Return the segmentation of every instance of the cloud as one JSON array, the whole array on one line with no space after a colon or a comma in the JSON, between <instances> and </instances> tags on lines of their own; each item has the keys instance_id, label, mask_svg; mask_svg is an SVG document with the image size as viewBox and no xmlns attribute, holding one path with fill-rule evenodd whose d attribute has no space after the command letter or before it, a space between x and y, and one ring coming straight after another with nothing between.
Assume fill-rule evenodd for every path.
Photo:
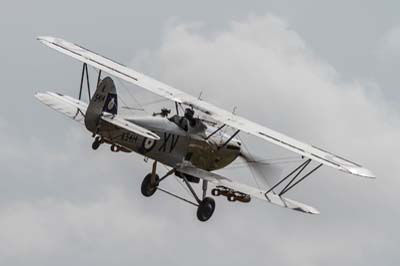
<instances>
[{"instance_id":1,"label":"cloud","mask_svg":"<svg viewBox=\"0 0 400 266\"><path fill-rule=\"evenodd\" d=\"M173 23L168 26L159 49L144 51L133 63L138 70L155 74L157 78L195 95L203 90L203 98L229 110L237 106L237 113L282 132L305 141L345 155L364 164L377 174L378 180L372 182L340 173L332 169L324 169L288 195L317 207L323 213L319 216L303 215L256 201L249 205L232 204L218 198L216 213L210 222L203 224L196 221L194 209L159 193L150 199L143 199L139 194L140 179L150 168L150 164L143 164L139 156L89 151L90 143L85 135L70 123L64 122L69 131L60 133L66 140L65 144L37 137L23 144L17 139L3 145L18 150L28 149L27 155L9 152L12 158L20 160L36 173L45 175L33 188L52 184L51 188L35 197L6 200L0 207L0 263L10 265L22 265L28 261L34 265L88 265L164 264L179 265L229 264L326 265L348 264L355 265L373 265L385 258L396 258L399 238L395 234L399 218L397 189L399 182L394 174L400 171L397 161L399 128L398 120L379 95L379 88L372 88L356 80L343 80L335 69L316 55L306 42L281 18L267 14L232 22L227 29L206 34L204 29L183 23ZM257 153L267 157L276 153L269 144L256 145L249 139L250 144ZM38 170L29 159L34 158L48 170ZM177 189L173 179L164 186ZM388 259L384 265L395 264L394 260ZM246 174L240 170L232 175Z\"/></svg>"},{"instance_id":2,"label":"cloud","mask_svg":"<svg viewBox=\"0 0 400 266\"><path fill-rule=\"evenodd\" d=\"M117 255L119 253L118 249L124 249L134 244L144 255L151 250L145 250L141 248L140 240L145 239L151 242L155 249L162 248L163 240L156 237L166 230L164 221L159 221L141 212L139 207L132 208L132 203L122 191L111 187L102 198L94 202L76 203L51 199L40 200L33 202L15 202L5 207L0 209L0 229L0 256L5 264L13 263L31 258L35 264L48 258L56 259L56 257L71 256L78 258L82 256L82 252L90 252L94 248L98 252L103 249L107 252L111 245ZM70 265L71 261L60 262L59 265ZM95 253L93 259L97 259Z\"/></svg>"},{"instance_id":3,"label":"cloud","mask_svg":"<svg viewBox=\"0 0 400 266\"><path fill-rule=\"evenodd\" d=\"M327 244L328 254L314 254L313 258L329 257L334 265L335 257L329 250L338 249L335 238L340 231L347 232L343 236L350 245L344 248L343 255L352 256L345 251L351 250L355 251L355 245L365 245L363 235L368 231L379 232L378 238L383 241L390 236L389 231L382 231L381 226L389 222L384 220L385 210L397 208L387 201L396 201L397 195L388 192L400 182L391 174L399 172L396 156L400 146L396 139L399 134L399 122L393 109L386 103L378 86L358 80L344 80L334 68L316 55L303 39L282 19L272 15L266 15L233 22L228 30L206 35L199 33L199 28L188 25L175 25L170 28L160 49L154 52L148 60L158 67L159 78L194 95L203 92L203 98L229 110L237 105L239 114L304 141L327 149L364 164L378 175L378 181L367 183L362 180L326 169L312 178L313 182L297 189L304 189L309 192L300 196L307 202L307 196L312 198L316 205L323 206L321 210L324 217L345 215L342 226L337 226L322 218L327 227L330 223L332 244ZM360 221L353 216L354 209L358 209L357 216L373 220L376 214L383 219L377 222L362 221L365 227L357 233L361 236L359 241L345 235L351 233L342 227L355 228ZM254 146L256 153L269 155L268 149ZM395 217L399 217L399 213L395 211ZM336 257L338 263L341 258Z\"/></svg>"},{"instance_id":4,"label":"cloud","mask_svg":"<svg viewBox=\"0 0 400 266\"><path fill-rule=\"evenodd\" d=\"M383 57L390 56L400 57L400 26L398 26L392 28L386 32L383 36L380 41L378 52L379 55Z\"/></svg>"},{"instance_id":5,"label":"cloud","mask_svg":"<svg viewBox=\"0 0 400 266\"><path fill-rule=\"evenodd\" d=\"M363 152L366 147L376 150L384 146L385 151L394 152L398 146L392 142L398 132L398 120L394 117L391 109L386 106L379 89L355 80L343 80L334 68L316 56L296 32L290 29L287 23L274 16L269 15L262 17L251 17L247 20L232 23L229 30L217 33L211 38L200 35L185 25L178 25L169 31L162 46L151 59L160 71L159 78L196 95L203 90L203 98L230 110L237 105L239 114L303 140L349 156L366 164L374 170L374 165L383 162L375 159L376 154Z\"/></svg>"}]
</instances>

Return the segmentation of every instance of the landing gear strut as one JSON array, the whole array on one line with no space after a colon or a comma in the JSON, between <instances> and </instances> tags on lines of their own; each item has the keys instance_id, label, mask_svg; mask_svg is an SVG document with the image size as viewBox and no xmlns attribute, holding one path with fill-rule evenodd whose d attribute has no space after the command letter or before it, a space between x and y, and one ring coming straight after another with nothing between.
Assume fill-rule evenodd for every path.
<instances>
[{"instance_id":1,"label":"landing gear strut","mask_svg":"<svg viewBox=\"0 0 400 266\"><path fill-rule=\"evenodd\" d=\"M160 179L158 175L156 173L157 161L154 161L152 169L152 173L150 173L147 175L145 177L143 181L141 186L141 190L142 194L146 197L149 197L153 195L157 190Z\"/></svg>"},{"instance_id":2,"label":"landing gear strut","mask_svg":"<svg viewBox=\"0 0 400 266\"><path fill-rule=\"evenodd\" d=\"M154 161L152 171L152 173L149 173L144 179L141 186L141 191L144 196L149 197L153 195L157 190L159 190L169 195L177 198L185 202L197 207L197 217L199 221L204 222L210 219L213 214L215 210L215 203L214 199L210 197L206 197L208 184L207 180L203 180L202 189L202 199L199 198L184 173L176 173L176 169L172 169L160 178L156 173L157 161ZM191 201L184 198L168 191L159 187L159 184L166 178L174 173L181 177L193 196L196 202Z\"/></svg>"},{"instance_id":3,"label":"landing gear strut","mask_svg":"<svg viewBox=\"0 0 400 266\"><path fill-rule=\"evenodd\" d=\"M101 144L102 142L101 138L98 136L97 136L92 144L92 148L93 150L97 150Z\"/></svg>"},{"instance_id":4,"label":"landing gear strut","mask_svg":"<svg viewBox=\"0 0 400 266\"><path fill-rule=\"evenodd\" d=\"M204 222L210 219L213 214L215 210L215 200L209 197L206 197L207 188L209 183L205 180L203 180L202 190L203 190L202 200L199 199L199 198L190 184L184 174L182 177L183 179L193 196L196 200L198 204L197 207L197 217L199 221Z\"/></svg>"}]
</instances>

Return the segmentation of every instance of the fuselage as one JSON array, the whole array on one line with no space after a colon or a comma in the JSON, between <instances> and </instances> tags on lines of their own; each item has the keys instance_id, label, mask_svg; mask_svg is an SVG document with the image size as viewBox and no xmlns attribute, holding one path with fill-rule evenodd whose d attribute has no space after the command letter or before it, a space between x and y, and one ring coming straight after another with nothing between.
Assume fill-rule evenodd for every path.
<instances>
[{"instance_id":1,"label":"fuselage","mask_svg":"<svg viewBox=\"0 0 400 266\"><path fill-rule=\"evenodd\" d=\"M149 158L153 159L171 167L175 167L179 163L185 160L191 161L196 167L210 171L224 168L236 159L240 155L241 145L240 141L234 138L227 143L226 145L222 146L230 137L220 132L208 138L207 137L216 129L206 126L199 119L197 125L192 125L188 124L184 127L180 126L179 121L185 121L180 117L173 117L171 120L164 117L136 117L134 118L126 118L126 120L152 131L161 138L157 141L148 139L123 129L117 129L111 125L103 124L100 128L100 133L105 140L112 143L116 143L127 150L136 152Z\"/></svg>"}]
</instances>

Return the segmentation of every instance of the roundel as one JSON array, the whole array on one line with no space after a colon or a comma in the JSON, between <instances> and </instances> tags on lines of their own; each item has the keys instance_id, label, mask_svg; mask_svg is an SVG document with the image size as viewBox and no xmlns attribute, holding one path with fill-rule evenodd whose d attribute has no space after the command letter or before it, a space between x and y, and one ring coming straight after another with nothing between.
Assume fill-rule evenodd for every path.
<instances>
[{"instance_id":1,"label":"roundel","mask_svg":"<svg viewBox=\"0 0 400 266\"><path fill-rule=\"evenodd\" d=\"M143 142L143 146L144 148L147 152L152 150L154 147L156 143L156 141L152 139L145 138Z\"/></svg>"},{"instance_id":2,"label":"roundel","mask_svg":"<svg viewBox=\"0 0 400 266\"><path fill-rule=\"evenodd\" d=\"M112 97L107 106L108 110L110 110L110 111L114 108L115 104L115 99L113 98Z\"/></svg>"}]
</instances>

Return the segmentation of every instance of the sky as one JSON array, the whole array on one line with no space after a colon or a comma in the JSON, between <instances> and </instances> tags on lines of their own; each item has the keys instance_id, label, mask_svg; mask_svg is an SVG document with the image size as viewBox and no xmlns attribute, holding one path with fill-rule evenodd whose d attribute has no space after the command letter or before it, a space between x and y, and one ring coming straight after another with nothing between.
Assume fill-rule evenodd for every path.
<instances>
[{"instance_id":1,"label":"sky","mask_svg":"<svg viewBox=\"0 0 400 266\"><path fill-rule=\"evenodd\" d=\"M112 1L47 1L21 2L3 0L0 12L0 29L2 41L0 52L0 70L2 74L3 96L0 108L1 149L0 196L0 264L13 266L26 265L159 265L245 265L267 264L282 265L398 265L400 261L398 253L400 212L397 205L400 167L397 161L400 127L398 102L400 98L398 91L400 58L400 4L396 1L203 1ZM227 109L268 127L360 162L376 174L377 179L370 180L348 175L325 167L286 195L315 207L322 213L316 217L280 208L255 200L248 204L232 204L221 198L216 199L216 212L208 223L198 223L193 207L158 192L150 199L140 195L140 183L152 166L139 155L111 153L105 145L95 152L91 150L92 136L78 124L42 105L33 96L35 92L51 90L77 97L81 68L79 63L40 44L35 38L41 35L57 36L78 43L187 92ZM149 105L160 98L118 81L116 88L130 106L143 106L150 114L165 103ZM274 146L242 135L251 151L267 158L279 155L281 151ZM234 179L252 181L250 171L233 169L220 172ZM166 188L187 196L187 192L173 177L164 184Z\"/></svg>"}]
</instances>

